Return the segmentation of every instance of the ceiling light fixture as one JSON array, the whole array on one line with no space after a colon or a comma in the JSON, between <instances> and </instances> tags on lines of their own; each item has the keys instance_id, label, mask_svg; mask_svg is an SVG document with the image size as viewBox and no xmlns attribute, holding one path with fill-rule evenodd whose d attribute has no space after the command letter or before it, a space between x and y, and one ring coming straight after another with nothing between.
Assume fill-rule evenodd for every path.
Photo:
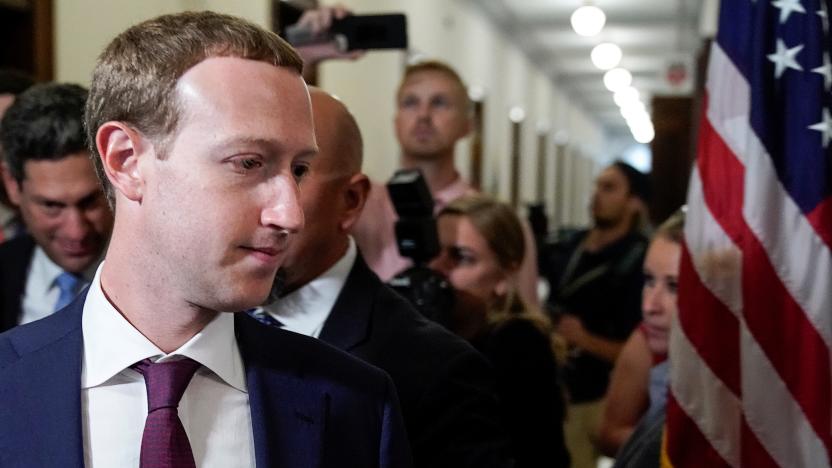
<instances>
[{"instance_id":1,"label":"ceiling light fixture","mask_svg":"<svg viewBox=\"0 0 832 468\"><path fill-rule=\"evenodd\" d=\"M633 86L628 86L628 87L621 89L614 93L613 98L616 105L622 108L633 103L640 102L640 93Z\"/></svg>"},{"instance_id":2,"label":"ceiling light fixture","mask_svg":"<svg viewBox=\"0 0 832 468\"><path fill-rule=\"evenodd\" d=\"M606 88L612 92L616 92L630 86L632 82L632 75L626 69L620 68L614 68L604 73L603 81Z\"/></svg>"},{"instance_id":3,"label":"ceiling light fixture","mask_svg":"<svg viewBox=\"0 0 832 468\"><path fill-rule=\"evenodd\" d=\"M599 44L592 49L591 54L591 60L596 67L602 70L608 70L614 68L620 63L622 56L622 52L619 46L613 43L606 42Z\"/></svg>"},{"instance_id":4,"label":"ceiling light fixture","mask_svg":"<svg viewBox=\"0 0 832 468\"><path fill-rule=\"evenodd\" d=\"M589 37L597 35L602 29L605 23L606 19L604 12L599 8L593 5L585 4L573 12L570 19L571 24L575 32L579 35Z\"/></svg>"}]
</instances>

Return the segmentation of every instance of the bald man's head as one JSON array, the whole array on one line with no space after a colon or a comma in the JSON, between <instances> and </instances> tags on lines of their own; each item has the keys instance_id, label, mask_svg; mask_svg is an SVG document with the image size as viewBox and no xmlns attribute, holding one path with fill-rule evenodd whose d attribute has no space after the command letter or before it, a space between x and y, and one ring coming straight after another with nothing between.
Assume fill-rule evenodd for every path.
<instances>
[{"instance_id":1,"label":"bald man's head","mask_svg":"<svg viewBox=\"0 0 832 468\"><path fill-rule=\"evenodd\" d=\"M292 242L283 270L286 276L286 292L299 288L330 268L345 254L349 243L348 232L361 213L369 188L369 179L361 172L362 156L362 139L357 123L342 102L318 88L310 88L316 139L320 152L311 161L310 173L300 182L300 201L305 217L305 227Z\"/></svg>"},{"instance_id":2,"label":"bald man's head","mask_svg":"<svg viewBox=\"0 0 832 468\"><path fill-rule=\"evenodd\" d=\"M358 125L353 116L341 101L319 88L310 87L310 93L312 105L316 137L319 148L318 160L324 160L324 165L335 169L342 174L353 174L361 171L363 155L363 142Z\"/></svg>"}]
</instances>

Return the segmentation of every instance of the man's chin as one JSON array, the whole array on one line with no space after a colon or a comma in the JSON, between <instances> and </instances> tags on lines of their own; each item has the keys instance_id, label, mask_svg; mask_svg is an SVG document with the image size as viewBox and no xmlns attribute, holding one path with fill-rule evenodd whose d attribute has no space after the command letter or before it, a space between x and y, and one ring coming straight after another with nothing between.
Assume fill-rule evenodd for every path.
<instances>
[{"instance_id":1,"label":"man's chin","mask_svg":"<svg viewBox=\"0 0 832 468\"><path fill-rule=\"evenodd\" d=\"M65 271L79 274L83 273L94 264L98 260L98 256L90 256L76 257L71 257L49 258Z\"/></svg>"}]
</instances>

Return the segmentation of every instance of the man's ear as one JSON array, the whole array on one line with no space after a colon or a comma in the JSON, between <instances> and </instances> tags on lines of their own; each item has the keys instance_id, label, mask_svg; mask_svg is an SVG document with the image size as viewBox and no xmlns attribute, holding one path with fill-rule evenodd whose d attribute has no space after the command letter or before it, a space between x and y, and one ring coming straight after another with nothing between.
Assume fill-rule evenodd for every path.
<instances>
[{"instance_id":1,"label":"man's ear","mask_svg":"<svg viewBox=\"0 0 832 468\"><path fill-rule=\"evenodd\" d=\"M110 182L116 190L132 201L140 202L143 194L143 181L139 169L138 158L148 143L142 134L122 122L110 121L100 126L96 135L96 143L104 170Z\"/></svg>"},{"instance_id":2,"label":"man's ear","mask_svg":"<svg viewBox=\"0 0 832 468\"><path fill-rule=\"evenodd\" d=\"M370 182L367 176L362 173L352 175L345 186L343 194L344 198L344 211L340 226L344 232L349 231L358 219L364 207L370 188Z\"/></svg>"},{"instance_id":3,"label":"man's ear","mask_svg":"<svg viewBox=\"0 0 832 468\"><path fill-rule=\"evenodd\" d=\"M11 203L16 206L19 206L21 201L21 190L20 183L13 177L9 168L6 162L3 162L0 166L0 172L2 175L2 182L5 188L6 193Z\"/></svg>"}]
</instances>

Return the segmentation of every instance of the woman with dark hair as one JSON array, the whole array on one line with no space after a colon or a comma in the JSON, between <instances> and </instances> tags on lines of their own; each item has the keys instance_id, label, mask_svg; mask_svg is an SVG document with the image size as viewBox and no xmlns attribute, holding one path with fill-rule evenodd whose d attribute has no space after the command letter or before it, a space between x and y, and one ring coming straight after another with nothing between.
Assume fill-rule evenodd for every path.
<instances>
[{"instance_id":1,"label":"woman with dark hair","mask_svg":"<svg viewBox=\"0 0 832 468\"><path fill-rule=\"evenodd\" d=\"M497 376L497 385L504 421L509 434L517 468L536 467L569 467L569 456L563 442L564 403L558 367L550 338L550 327L540 313L533 313L517 294L517 273L524 255L524 238L520 221L509 206L482 195L471 195L456 199L438 214L438 223L441 253L430 265L447 276L464 306L458 307L453 319L452 328L468 340L492 362Z\"/></svg>"}]
</instances>

